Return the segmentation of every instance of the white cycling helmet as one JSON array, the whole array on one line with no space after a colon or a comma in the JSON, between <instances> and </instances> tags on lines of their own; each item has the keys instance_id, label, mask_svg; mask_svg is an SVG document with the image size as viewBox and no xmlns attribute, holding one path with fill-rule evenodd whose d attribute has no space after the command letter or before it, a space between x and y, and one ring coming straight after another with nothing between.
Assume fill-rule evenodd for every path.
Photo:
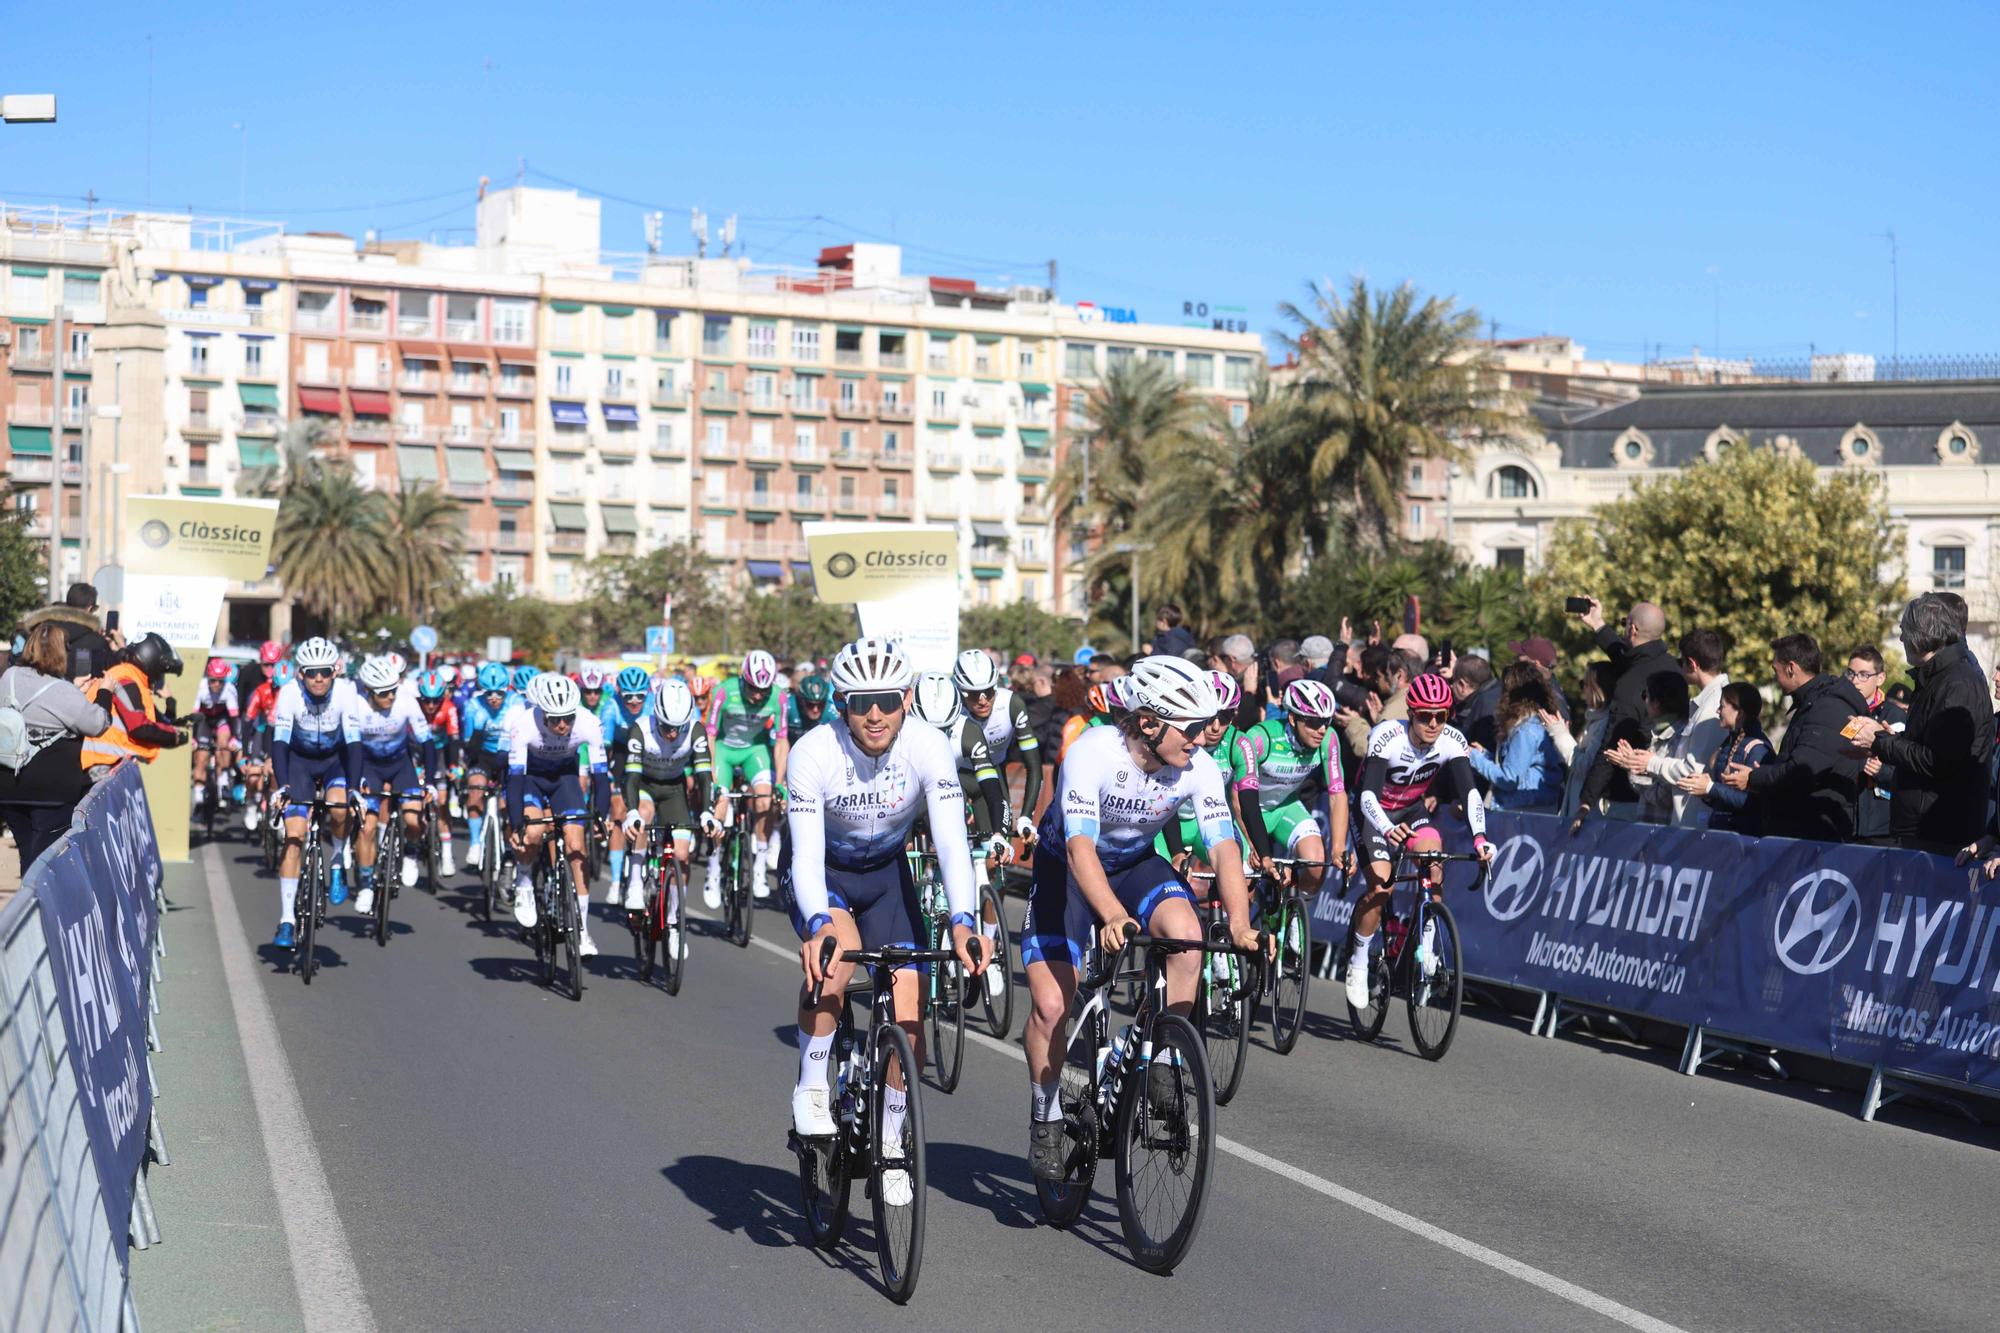
<instances>
[{"instance_id":1,"label":"white cycling helmet","mask_svg":"<svg viewBox=\"0 0 2000 1333\"><path fill-rule=\"evenodd\" d=\"M952 678L963 692L974 693L997 689L999 682L998 670L991 658L984 650L970 649L959 654L956 660Z\"/></svg>"},{"instance_id":2,"label":"white cycling helmet","mask_svg":"<svg viewBox=\"0 0 2000 1333\"><path fill-rule=\"evenodd\" d=\"M913 689L912 708L917 717L942 730L948 730L956 725L964 715L958 689L953 677L942 673L926 672L918 675Z\"/></svg>"},{"instance_id":3,"label":"white cycling helmet","mask_svg":"<svg viewBox=\"0 0 2000 1333\"><path fill-rule=\"evenodd\" d=\"M389 658L377 656L366 659L358 672L358 683L370 692L396 689L400 680L400 673Z\"/></svg>"},{"instance_id":4,"label":"white cycling helmet","mask_svg":"<svg viewBox=\"0 0 2000 1333\"><path fill-rule=\"evenodd\" d=\"M1284 702L1287 713L1295 720L1309 720L1323 724L1332 717L1337 705L1331 690L1321 682L1305 677L1292 682L1285 691Z\"/></svg>"},{"instance_id":5,"label":"white cycling helmet","mask_svg":"<svg viewBox=\"0 0 2000 1333\"><path fill-rule=\"evenodd\" d=\"M908 689L914 675L913 667L900 644L878 637L867 637L846 644L835 658L829 673L832 686L837 694Z\"/></svg>"},{"instance_id":6,"label":"white cycling helmet","mask_svg":"<svg viewBox=\"0 0 2000 1333\"><path fill-rule=\"evenodd\" d=\"M453 664L447 663L436 668L440 678L447 686L455 685L459 678L459 668Z\"/></svg>"},{"instance_id":7,"label":"white cycling helmet","mask_svg":"<svg viewBox=\"0 0 2000 1333\"><path fill-rule=\"evenodd\" d=\"M1134 692L1135 684L1134 676L1129 675L1113 678L1105 683L1104 690L1106 700L1110 707L1125 711L1132 711L1138 707Z\"/></svg>"},{"instance_id":8,"label":"white cycling helmet","mask_svg":"<svg viewBox=\"0 0 2000 1333\"><path fill-rule=\"evenodd\" d=\"M527 692L529 702L539 709L545 717L556 718L576 715L579 703L579 693L574 682L559 673L547 672L535 677L529 684Z\"/></svg>"},{"instance_id":9,"label":"white cycling helmet","mask_svg":"<svg viewBox=\"0 0 2000 1333\"><path fill-rule=\"evenodd\" d=\"M596 691L604 689L606 684L606 673L595 664L586 664L578 671L577 682L581 690Z\"/></svg>"},{"instance_id":10,"label":"white cycling helmet","mask_svg":"<svg viewBox=\"0 0 2000 1333\"><path fill-rule=\"evenodd\" d=\"M769 689L776 683L778 674L777 664L769 652L755 648L747 654L741 667L740 676L744 683L758 689Z\"/></svg>"},{"instance_id":11,"label":"white cycling helmet","mask_svg":"<svg viewBox=\"0 0 2000 1333\"><path fill-rule=\"evenodd\" d=\"M294 663L300 670L315 669L337 669L341 661L341 655L337 647L327 639L316 636L305 641L294 651Z\"/></svg>"},{"instance_id":12,"label":"white cycling helmet","mask_svg":"<svg viewBox=\"0 0 2000 1333\"><path fill-rule=\"evenodd\" d=\"M1119 680L1129 682L1128 696L1134 707L1178 725L1208 721L1220 710L1220 703L1208 672L1179 657L1163 655L1142 658L1134 667L1131 675Z\"/></svg>"},{"instance_id":13,"label":"white cycling helmet","mask_svg":"<svg viewBox=\"0 0 2000 1333\"><path fill-rule=\"evenodd\" d=\"M1241 703L1241 689L1234 677L1223 671L1215 670L1209 672L1209 679L1216 692L1221 712L1234 712Z\"/></svg>"},{"instance_id":14,"label":"white cycling helmet","mask_svg":"<svg viewBox=\"0 0 2000 1333\"><path fill-rule=\"evenodd\" d=\"M392 650L386 655L386 659L390 664L396 675L399 679L406 672L408 664L406 659L399 653Z\"/></svg>"},{"instance_id":15,"label":"white cycling helmet","mask_svg":"<svg viewBox=\"0 0 2000 1333\"><path fill-rule=\"evenodd\" d=\"M656 721L669 727L680 728L689 725L697 713L692 694L684 680L672 675L655 686L652 695L652 714Z\"/></svg>"}]
</instances>

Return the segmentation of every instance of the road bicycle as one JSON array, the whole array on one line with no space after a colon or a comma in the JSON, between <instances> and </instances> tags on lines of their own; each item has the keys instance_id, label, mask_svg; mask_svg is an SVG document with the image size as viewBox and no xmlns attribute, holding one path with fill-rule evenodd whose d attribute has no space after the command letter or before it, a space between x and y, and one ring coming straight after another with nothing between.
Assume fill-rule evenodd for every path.
<instances>
[{"instance_id":1,"label":"road bicycle","mask_svg":"<svg viewBox=\"0 0 2000 1333\"><path fill-rule=\"evenodd\" d=\"M216 824L224 798L229 789L218 755L227 752L227 746L219 748L213 740L203 740L197 743L197 750L208 757L204 777L200 785L202 830L205 842L213 843L216 839ZM227 823L225 819L223 826L226 832Z\"/></svg>"},{"instance_id":2,"label":"road bicycle","mask_svg":"<svg viewBox=\"0 0 2000 1333\"><path fill-rule=\"evenodd\" d=\"M1408 885L1413 888L1409 910L1397 912L1393 896L1369 950L1369 1005L1359 1009L1348 1003L1349 1019L1360 1038L1373 1042L1380 1034L1395 993L1403 994L1412 1038L1420 1054L1432 1061L1443 1059L1454 1037L1462 1006L1464 960L1454 916L1443 899L1444 869L1450 862L1474 862L1480 869L1471 887L1476 893L1483 885L1489 866L1475 854L1436 852L1415 853L1399 851L1389 886ZM1352 966L1352 926L1341 956Z\"/></svg>"},{"instance_id":3,"label":"road bicycle","mask_svg":"<svg viewBox=\"0 0 2000 1333\"><path fill-rule=\"evenodd\" d=\"M1087 1203L1099 1161L1106 1153L1114 1157L1121 1230L1136 1265L1155 1273L1171 1272L1186 1255L1200 1225L1213 1168L1215 1096L1203 1040L1188 1019L1166 1011L1164 961L1174 952L1224 952L1216 943L1140 936L1131 924L1118 952L1079 982L1062 1075L1065 1170L1062 1181L1035 1180L1038 1200L1045 1218L1059 1228L1072 1226ZM1107 1001L1134 949L1144 952L1142 997L1133 1017L1113 1035ZM1229 945L1227 953L1251 956ZM1102 959L1093 943L1091 961Z\"/></svg>"},{"instance_id":4,"label":"road bicycle","mask_svg":"<svg viewBox=\"0 0 2000 1333\"><path fill-rule=\"evenodd\" d=\"M1253 888L1253 904L1261 930L1276 940L1276 956L1264 965L1263 1008L1271 1029L1273 1047L1279 1054L1288 1055L1295 1049L1303 1029L1311 971L1310 903L1302 891L1283 887L1275 879L1261 879ZM1274 858L1272 864L1294 868L1315 867L1325 872L1345 873L1339 862Z\"/></svg>"},{"instance_id":5,"label":"road bicycle","mask_svg":"<svg viewBox=\"0 0 2000 1333\"><path fill-rule=\"evenodd\" d=\"M262 805L259 833L261 862L265 872L275 874L280 864L283 840L283 806L278 802L275 778L269 778L266 783L265 791L256 797Z\"/></svg>"},{"instance_id":6,"label":"road bicycle","mask_svg":"<svg viewBox=\"0 0 2000 1333\"><path fill-rule=\"evenodd\" d=\"M316 785L307 809L306 825L301 843L300 875L295 893L294 909L297 937L295 941L294 966L304 984L310 985L318 965L315 946L317 932L324 924L329 891L330 853L325 834L327 818L330 808L324 799L324 788ZM281 804L276 806L281 817L284 808Z\"/></svg>"},{"instance_id":7,"label":"road bicycle","mask_svg":"<svg viewBox=\"0 0 2000 1333\"><path fill-rule=\"evenodd\" d=\"M841 1006L828 1073L836 1132L830 1136L803 1137L790 1130L787 1141L797 1155L804 1212L812 1245L826 1251L838 1244L847 1221L851 1180L865 1175L872 1204L879 1265L884 1286L893 1301L906 1304L915 1290L921 1265L926 1217L926 1148L920 1083L910 1039L894 1018L893 973L905 965L941 964L954 959L951 950L892 948L847 951L840 957L869 970L872 985L871 1020L864 1038L857 1041L851 1010L852 991ZM900 1086L906 1102L902 1131L892 1153L878 1150L889 1089ZM884 1177L890 1171L907 1172L909 1202L893 1203L885 1196ZM829 936L820 947L821 975L833 962L838 943ZM824 980L812 989L810 1005L818 1005Z\"/></svg>"},{"instance_id":8,"label":"road bicycle","mask_svg":"<svg viewBox=\"0 0 2000 1333\"><path fill-rule=\"evenodd\" d=\"M523 827L548 827L533 870L530 890L535 896L537 921L527 932L542 970L543 984L553 990L562 977L572 1001L580 1001L583 994L581 939L583 923L561 831L565 819L551 815L523 820Z\"/></svg>"},{"instance_id":9,"label":"road bicycle","mask_svg":"<svg viewBox=\"0 0 2000 1333\"><path fill-rule=\"evenodd\" d=\"M486 789L483 826L481 832L481 859L480 870L482 886L481 909L482 918L490 922L498 909L510 908L515 866L511 845L505 836L501 792L490 784Z\"/></svg>"},{"instance_id":10,"label":"road bicycle","mask_svg":"<svg viewBox=\"0 0 2000 1333\"><path fill-rule=\"evenodd\" d=\"M406 798L388 793L372 797L376 804L375 885L372 908L372 931L378 946L385 947L389 937L390 901L401 888L401 862L405 847L403 820Z\"/></svg>"},{"instance_id":11,"label":"road bicycle","mask_svg":"<svg viewBox=\"0 0 2000 1333\"><path fill-rule=\"evenodd\" d=\"M717 863L722 875L721 895L727 937L739 947L747 947L752 934L754 905L753 890L754 859L750 813L745 806L752 793L746 784L738 783L729 790Z\"/></svg>"},{"instance_id":12,"label":"road bicycle","mask_svg":"<svg viewBox=\"0 0 2000 1333\"><path fill-rule=\"evenodd\" d=\"M951 1094L959 1084L963 1066L967 996L964 971L950 955L951 935L950 910L935 852L926 831L915 831L908 854L917 886L922 939L928 950L945 952L949 960L926 969L919 982L920 1020L929 1032L928 1051L940 1091Z\"/></svg>"},{"instance_id":13,"label":"road bicycle","mask_svg":"<svg viewBox=\"0 0 2000 1333\"><path fill-rule=\"evenodd\" d=\"M434 789L427 787L420 818L420 835L422 875L429 891L434 897L442 892L444 877L442 871L443 834L446 828L447 813L441 809Z\"/></svg>"},{"instance_id":14,"label":"road bicycle","mask_svg":"<svg viewBox=\"0 0 2000 1333\"><path fill-rule=\"evenodd\" d=\"M1004 912L1004 901L997 882L989 882L979 888L979 910L980 930L986 937L990 954L988 974L976 979L968 979L968 994L976 998L989 1033L997 1039L1005 1039L1010 1032L1014 1006L1013 966L1013 946ZM997 993L989 979L996 975L1000 982Z\"/></svg>"},{"instance_id":15,"label":"road bicycle","mask_svg":"<svg viewBox=\"0 0 2000 1333\"><path fill-rule=\"evenodd\" d=\"M679 993L683 981L688 948L685 912L689 882L688 870L673 852L674 827L659 822L650 826L642 873L646 904L640 910L627 910L627 923L632 935L640 981L651 982L657 965L664 988L671 996ZM669 922L669 904L679 903L677 919ZM669 932L669 924L679 928Z\"/></svg>"}]
</instances>

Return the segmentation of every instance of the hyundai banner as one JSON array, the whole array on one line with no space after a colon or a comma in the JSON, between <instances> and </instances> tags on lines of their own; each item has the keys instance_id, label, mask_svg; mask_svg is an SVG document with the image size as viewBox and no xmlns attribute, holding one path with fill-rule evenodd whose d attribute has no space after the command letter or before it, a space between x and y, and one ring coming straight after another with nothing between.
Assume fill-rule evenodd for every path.
<instances>
[{"instance_id":1,"label":"hyundai banner","mask_svg":"<svg viewBox=\"0 0 2000 1333\"><path fill-rule=\"evenodd\" d=\"M2000 885L1927 854L1599 820L1587 821L1574 837L1555 816L1492 814L1487 819L1496 855L1480 893L1470 895L1471 868L1451 865L1447 897L1460 928L1468 974L1598 1006L1863 1064L2000 1088L2000 949ZM1314 938L1337 943L1344 936L1355 895L1328 890L1313 905ZM1464 826L1440 820L1455 851L1469 845Z\"/></svg>"}]
</instances>

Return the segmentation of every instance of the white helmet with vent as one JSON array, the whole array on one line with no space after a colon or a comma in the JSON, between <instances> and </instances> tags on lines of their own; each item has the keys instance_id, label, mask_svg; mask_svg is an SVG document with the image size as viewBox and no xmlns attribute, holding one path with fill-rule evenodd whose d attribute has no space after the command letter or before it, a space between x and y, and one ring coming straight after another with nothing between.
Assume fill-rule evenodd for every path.
<instances>
[{"instance_id":1,"label":"white helmet with vent","mask_svg":"<svg viewBox=\"0 0 2000 1333\"><path fill-rule=\"evenodd\" d=\"M535 677L529 684L527 692L529 701L548 718L574 717L579 705L579 692L574 682L565 676L554 672L545 672Z\"/></svg>"},{"instance_id":2,"label":"white helmet with vent","mask_svg":"<svg viewBox=\"0 0 2000 1333\"><path fill-rule=\"evenodd\" d=\"M984 650L972 649L960 653L957 657L952 677L962 691L973 693L996 689L999 684L999 673L990 656Z\"/></svg>"},{"instance_id":3,"label":"white helmet with vent","mask_svg":"<svg viewBox=\"0 0 2000 1333\"><path fill-rule=\"evenodd\" d=\"M1130 677L1129 694L1135 708L1149 712L1169 722L1181 725L1210 720L1221 708L1208 672L1179 657L1164 655L1155 655L1141 659L1134 667Z\"/></svg>"},{"instance_id":4,"label":"white helmet with vent","mask_svg":"<svg viewBox=\"0 0 2000 1333\"><path fill-rule=\"evenodd\" d=\"M941 673L927 672L917 676L912 699L912 709L917 717L942 730L950 731L964 716L958 688L952 676Z\"/></svg>"},{"instance_id":5,"label":"white helmet with vent","mask_svg":"<svg viewBox=\"0 0 2000 1333\"><path fill-rule=\"evenodd\" d=\"M910 685L915 672L901 645L883 638L865 637L844 645L828 672L836 694L907 689Z\"/></svg>"}]
</instances>

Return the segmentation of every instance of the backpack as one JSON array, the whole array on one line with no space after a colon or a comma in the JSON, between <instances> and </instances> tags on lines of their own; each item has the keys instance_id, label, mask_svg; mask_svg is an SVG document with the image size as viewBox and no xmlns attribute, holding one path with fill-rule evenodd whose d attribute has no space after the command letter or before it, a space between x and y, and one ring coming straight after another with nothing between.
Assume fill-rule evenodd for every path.
<instances>
[{"instance_id":1,"label":"backpack","mask_svg":"<svg viewBox=\"0 0 2000 1333\"><path fill-rule=\"evenodd\" d=\"M24 706L17 698L18 676L9 672L8 699L0 707L0 766L17 772L23 768L45 748L62 734L59 728L39 742L33 739L23 711ZM26 702L30 705L58 682L52 678Z\"/></svg>"}]
</instances>

